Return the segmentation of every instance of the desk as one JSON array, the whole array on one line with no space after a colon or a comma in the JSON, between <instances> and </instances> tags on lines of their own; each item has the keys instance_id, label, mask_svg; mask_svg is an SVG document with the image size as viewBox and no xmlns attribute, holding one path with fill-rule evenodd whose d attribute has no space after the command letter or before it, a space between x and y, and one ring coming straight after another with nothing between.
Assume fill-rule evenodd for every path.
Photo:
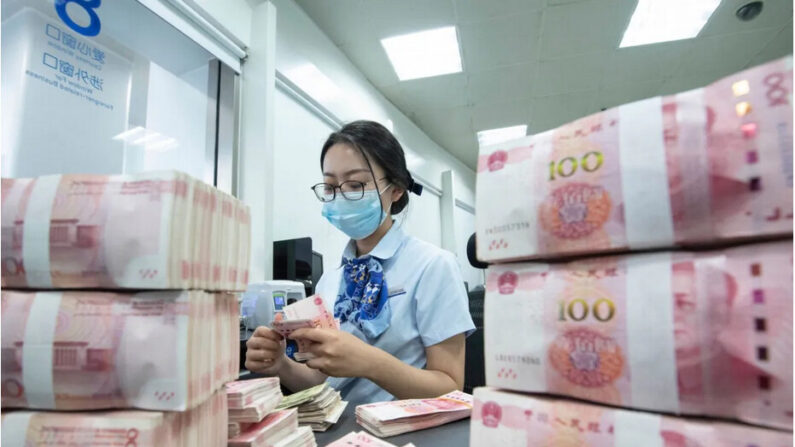
<instances>
[{"instance_id":1,"label":"desk","mask_svg":"<svg viewBox=\"0 0 795 447\"><path fill-rule=\"evenodd\" d=\"M470 418L468 418L440 426L383 439L399 447L411 442L417 447L467 447L469 443ZM367 431L356 423L355 412L355 407L349 405L338 422L324 433L316 432L315 435L318 446L323 447L352 431Z\"/></svg>"}]
</instances>

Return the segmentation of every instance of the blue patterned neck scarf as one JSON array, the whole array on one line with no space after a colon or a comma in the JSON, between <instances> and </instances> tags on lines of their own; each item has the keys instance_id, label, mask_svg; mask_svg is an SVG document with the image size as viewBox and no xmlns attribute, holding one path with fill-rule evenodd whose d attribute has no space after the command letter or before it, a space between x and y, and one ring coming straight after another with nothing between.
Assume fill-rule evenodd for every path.
<instances>
[{"instance_id":1,"label":"blue patterned neck scarf","mask_svg":"<svg viewBox=\"0 0 795 447\"><path fill-rule=\"evenodd\" d=\"M389 327L391 320L391 311L388 300L388 288L383 272L383 268L379 260L371 256L367 256L359 259L343 259L344 268L343 275L345 286L344 294L339 295L334 307L334 316L342 323L349 321L355 325L370 339L377 338Z\"/></svg>"}]
</instances>

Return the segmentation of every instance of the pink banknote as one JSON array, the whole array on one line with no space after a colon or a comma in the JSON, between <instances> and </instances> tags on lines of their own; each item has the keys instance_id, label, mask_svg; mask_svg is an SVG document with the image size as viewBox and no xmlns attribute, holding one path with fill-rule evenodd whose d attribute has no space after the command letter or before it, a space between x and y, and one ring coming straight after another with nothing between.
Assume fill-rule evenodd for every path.
<instances>
[{"instance_id":1,"label":"pink banknote","mask_svg":"<svg viewBox=\"0 0 795 447\"><path fill-rule=\"evenodd\" d=\"M351 432L339 439L331 443L326 447L397 447L393 444L382 440L367 433L362 431L363 432Z\"/></svg>"},{"instance_id":2,"label":"pink banknote","mask_svg":"<svg viewBox=\"0 0 795 447\"><path fill-rule=\"evenodd\" d=\"M278 377L269 377L246 380L239 380L231 382L225 384L229 409L239 409L249 405L258 398L274 390L280 389L280 382Z\"/></svg>"},{"instance_id":3,"label":"pink banknote","mask_svg":"<svg viewBox=\"0 0 795 447\"><path fill-rule=\"evenodd\" d=\"M475 400L472 415L470 438L470 446L475 447L720 447L748 447L752 446L779 447L791 446L793 441L792 431L781 431L705 419L687 419L642 412L625 410L575 401L530 395L516 394L491 388L477 388L474 393Z\"/></svg>"},{"instance_id":4,"label":"pink banknote","mask_svg":"<svg viewBox=\"0 0 795 447\"><path fill-rule=\"evenodd\" d=\"M792 241L746 245L718 251L688 252L666 252L595 258L560 264L523 263L489 267L485 306L486 384L512 390L555 393L620 406L674 413L728 417L762 425L785 428L792 427L792 337L793 282Z\"/></svg>"},{"instance_id":5,"label":"pink banknote","mask_svg":"<svg viewBox=\"0 0 795 447\"><path fill-rule=\"evenodd\" d=\"M44 447L59 446L104 447L111 446L170 447L225 446L227 439L226 399L223 391L218 391L197 407L185 412L165 412L132 410L89 412L64 412L4 411L2 415L2 446Z\"/></svg>"},{"instance_id":6,"label":"pink banknote","mask_svg":"<svg viewBox=\"0 0 795 447\"><path fill-rule=\"evenodd\" d=\"M298 429L298 423L297 410L293 409L276 411L268 415L259 423L248 426L246 430L237 436L228 440L228 447L247 447L268 446L276 444Z\"/></svg>"},{"instance_id":7,"label":"pink banknote","mask_svg":"<svg viewBox=\"0 0 795 447\"><path fill-rule=\"evenodd\" d=\"M224 383L237 378L236 368L239 336L228 329L238 324L236 297L230 294L193 291L171 291L136 293L90 292L85 291L21 292L3 290L0 300L2 307L2 407L69 410L115 408L135 408L159 410L184 410L199 404ZM219 346L218 354L209 347Z\"/></svg>"},{"instance_id":8,"label":"pink banknote","mask_svg":"<svg viewBox=\"0 0 795 447\"><path fill-rule=\"evenodd\" d=\"M73 288L148 289L200 288L207 290L244 290L248 279L248 244L250 229L249 209L235 198L175 170L128 175L57 175L28 179L2 179L2 287L49 289Z\"/></svg>"},{"instance_id":9,"label":"pink banknote","mask_svg":"<svg viewBox=\"0 0 795 447\"><path fill-rule=\"evenodd\" d=\"M371 432L382 437L387 437L437 426L469 417L471 412L472 404L472 396L460 391L454 391L439 397L427 399L411 399L381 402L357 406L355 412L357 422Z\"/></svg>"},{"instance_id":10,"label":"pink banknote","mask_svg":"<svg viewBox=\"0 0 795 447\"><path fill-rule=\"evenodd\" d=\"M771 62L727 77L704 88L670 96L653 98L609 109L543 133L510 142L481 148L478 170L476 223L478 259L489 262L540 259L610 251L695 245L792 233L792 140L792 57Z\"/></svg>"}]
</instances>

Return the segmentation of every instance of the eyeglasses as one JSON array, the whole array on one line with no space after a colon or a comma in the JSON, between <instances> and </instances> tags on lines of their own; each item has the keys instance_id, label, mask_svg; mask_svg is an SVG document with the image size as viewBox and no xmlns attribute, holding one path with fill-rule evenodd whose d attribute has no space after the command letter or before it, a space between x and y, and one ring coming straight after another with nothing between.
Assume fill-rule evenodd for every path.
<instances>
[{"instance_id":1,"label":"eyeglasses","mask_svg":"<svg viewBox=\"0 0 795 447\"><path fill-rule=\"evenodd\" d=\"M311 187L320 202L330 202L336 199L336 191L339 190L341 194L346 200L353 201L359 200L364 197L365 187L368 184L373 183L373 181L362 182L358 181L346 181L337 186L326 183L319 183ZM386 177L377 180L384 180Z\"/></svg>"}]
</instances>

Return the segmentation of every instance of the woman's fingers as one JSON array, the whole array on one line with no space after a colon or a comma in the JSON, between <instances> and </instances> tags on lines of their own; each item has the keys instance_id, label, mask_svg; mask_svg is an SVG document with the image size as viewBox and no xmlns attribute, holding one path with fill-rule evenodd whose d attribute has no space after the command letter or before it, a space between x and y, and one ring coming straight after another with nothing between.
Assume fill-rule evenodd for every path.
<instances>
[{"instance_id":1,"label":"woman's fingers","mask_svg":"<svg viewBox=\"0 0 795 447\"><path fill-rule=\"evenodd\" d=\"M253 336L246 342L247 350L266 349L276 351L280 350L280 342L272 339L259 336Z\"/></svg>"},{"instance_id":2,"label":"woman's fingers","mask_svg":"<svg viewBox=\"0 0 795 447\"><path fill-rule=\"evenodd\" d=\"M272 361L266 361L268 362L250 360L246 359L245 366L247 370L257 372L264 370L274 365Z\"/></svg>"},{"instance_id":3,"label":"woman's fingers","mask_svg":"<svg viewBox=\"0 0 795 447\"><path fill-rule=\"evenodd\" d=\"M278 349L247 349L246 357L247 359L252 358L256 360L263 360L268 359L272 360L282 355L281 351Z\"/></svg>"},{"instance_id":4,"label":"woman's fingers","mask_svg":"<svg viewBox=\"0 0 795 447\"><path fill-rule=\"evenodd\" d=\"M275 341L279 341L283 339L282 335L275 331L265 326L258 326L252 336L253 337L262 337L268 339L274 340Z\"/></svg>"}]
</instances>

